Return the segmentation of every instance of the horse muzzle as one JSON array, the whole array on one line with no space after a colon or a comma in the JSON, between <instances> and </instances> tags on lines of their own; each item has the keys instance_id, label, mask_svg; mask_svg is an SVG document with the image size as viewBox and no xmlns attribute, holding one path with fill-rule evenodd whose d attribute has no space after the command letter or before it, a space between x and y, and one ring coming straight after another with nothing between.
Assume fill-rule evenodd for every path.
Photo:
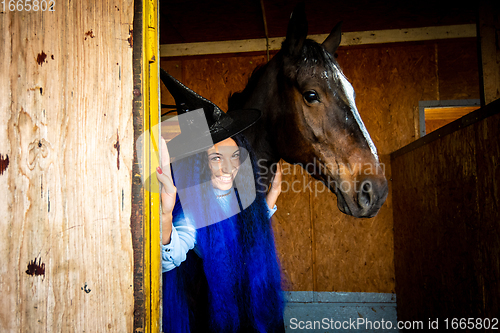
<instances>
[{"instance_id":1,"label":"horse muzzle","mask_svg":"<svg viewBox=\"0 0 500 333\"><path fill-rule=\"evenodd\" d=\"M385 177L373 177L369 178L366 178L361 181L354 181L352 188L346 189L344 185L336 186L334 192L337 196L337 205L340 211L346 214L359 218L367 218L374 217L378 212L380 208L386 200L388 193L388 185Z\"/></svg>"}]
</instances>

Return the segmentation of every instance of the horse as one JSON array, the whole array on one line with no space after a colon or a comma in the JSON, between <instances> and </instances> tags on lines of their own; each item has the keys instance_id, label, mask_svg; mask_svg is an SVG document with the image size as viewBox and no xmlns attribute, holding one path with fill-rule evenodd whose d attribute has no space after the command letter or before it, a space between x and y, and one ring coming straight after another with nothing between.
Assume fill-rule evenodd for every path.
<instances>
[{"instance_id":1,"label":"horse","mask_svg":"<svg viewBox=\"0 0 500 333\"><path fill-rule=\"evenodd\" d=\"M282 159L288 163L301 165L314 178L324 183L327 188L337 196L338 207L341 212L356 217L374 217L386 199L388 192L388 185L378 157L376 148L360 116L355 103L355 93L353 87L342 71L334 56L341 41L341 23L337 24L321 45L307 38L308 25L305 13L305 6L302 2L294 9L288 25L286 37L279 52L265 65L255 70L243 91L230 95L228 102L228 111L252 108L262 110L262 118L244 132L257 156L263 183L269 184L273 175L274 165Z\"/></svg>"}]
</instances>

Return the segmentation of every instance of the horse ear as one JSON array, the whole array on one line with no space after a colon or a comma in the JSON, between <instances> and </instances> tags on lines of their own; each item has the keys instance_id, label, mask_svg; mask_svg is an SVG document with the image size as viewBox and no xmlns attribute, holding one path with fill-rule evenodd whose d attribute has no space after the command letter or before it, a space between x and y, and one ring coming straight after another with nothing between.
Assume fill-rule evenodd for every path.
<instances>
[{"instance_id":1,"label":"horse ear","mask_svg":"<svg viewBox=\"0 0 500 333\"><path fill-rule=\"evenodd\" d=\"M331 54L333 55L336 51L340 44L341 40L341 29L342 21L341 21L333 28L330 34L325 40L322 44L323 48Z\"/></svg>"},{"instance_id":2,"label":"horse ear","mask_svg":"<svg viewBox=\"0 0 500 333\"><path fill-rule=\"evenodd\" d=\"M283 45L291 55L298 55L302 48L308 32L308 25L305 13L305 3L301 1L295 8L291 15L288 26L286 38Z\"/></svg>"}]
</instances>

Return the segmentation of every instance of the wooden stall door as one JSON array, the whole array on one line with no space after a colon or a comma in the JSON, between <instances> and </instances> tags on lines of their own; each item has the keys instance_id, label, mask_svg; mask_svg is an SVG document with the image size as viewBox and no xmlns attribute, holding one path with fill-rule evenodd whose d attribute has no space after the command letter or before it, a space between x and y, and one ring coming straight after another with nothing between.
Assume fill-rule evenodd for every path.
<instances>
[{"instance_id":1,"label":"wooden stall door","mask_svg":"<svg viewBox=\"0 0 500 333\"><path fill-rule=\"evenodd\" d=\"M50 1L38 1L37 11L34 0L30 9L19 10L19 1L13 10L7 0L0 16L0 132L0 252L2 256L0 268L0 332L131 332L133 328L134 295L133 290L133 251L130 227L134 131L132 118L133 78L131 35L134 16L134 2L130 0L89 1L56 1L53 7L42 7Z\"/></svg>"},{"instance_id":2,"label":"wooden stall door","mask_svg":"<svg viewBox=\"0 0 500 333\"><path fill-rule=\"evenodd\" d=\"M439 320L439 328L452 327L452 320L459 321L463 318L476 318L481 325L475 325L476 331L491 331L500 310L500 269L498 256L500 249L499 176L500 145L498 140L500 125L500 99L463 117L391 154L392 162L394 199L394 230L396 285L398 301L398 320L425 322Z\"/></svg>"}]
</instances>

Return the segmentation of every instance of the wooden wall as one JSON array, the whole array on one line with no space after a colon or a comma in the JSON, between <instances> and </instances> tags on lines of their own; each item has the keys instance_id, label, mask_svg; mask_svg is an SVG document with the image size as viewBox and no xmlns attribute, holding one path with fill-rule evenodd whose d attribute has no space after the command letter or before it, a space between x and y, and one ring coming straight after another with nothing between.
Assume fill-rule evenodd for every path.
<instances>
[{"instance_id":1,"label":"wooden wall","mask_svg":"<svg viewBox=\"0 0 500 333\"><path fill-rule=\"evenodd\" d=\"M0 268L0 332L131 332L133 328L133 254L130 227L131 205L131 171L133 156L132 93L133 88L132 51L129 41L133 20L133 0L91 1L56 1L53 12L4 12L0 14L0 48L2 52L0 63L0 252L2 256Z\"/></svg>"},{"instance_id":2,"label":"wooden wall","mask_svg":"<svg viewBox=\"0 0 500 333\"><path fill-rule=\"evenodd\" d=\"M500 99L490 105L490 111L498 113L472 125L447 134L441 134L439 139L406 152L395 152L392 162L396 282L399 320L421 320L427 325L429 319L439 318L439 328L445 327L444 319L450 318L497 318L500 310L500 265L499 261L500 245L499 174L500 146L499 142L500 116ZM437 137L438 132L442 133L445 127L432 134ZM474 119L475 115L471 114L463 118ZM457 119L459 125L466 122Z\"/></svg>"},{"instance_id":3,"label":"wooden wall","mask_svg":"<svg viewBox=\"0 0 500 333\"><path fill-rule=\"evenodd\" d=\"M356 90L358 109L385 165L390 191L386 202L376 217L371 219L357 219L343 214L337 209L336 197L299 169L288 165L284 167L284 180L289 183L298 180L307 188L299 193L285 192L280 196L274 225L277 245L289 290L300 291L395 292L392 192L390 153L418 138L418 102L424 100L479 98L479 88L475 39L462 39L450 41L411 43L342 47L338 51L338 61ZM227 99L230 93L242 90L254 68L266 61L264 54L238 54L162 59L161 66L194 90L213 101L223 109L227 109ZM166 90L162 90L164 102L168 101ZM315 194L315 186L324 192ZM311 191L305 186L311 181Z\"/></svg>"}]
</instances>

